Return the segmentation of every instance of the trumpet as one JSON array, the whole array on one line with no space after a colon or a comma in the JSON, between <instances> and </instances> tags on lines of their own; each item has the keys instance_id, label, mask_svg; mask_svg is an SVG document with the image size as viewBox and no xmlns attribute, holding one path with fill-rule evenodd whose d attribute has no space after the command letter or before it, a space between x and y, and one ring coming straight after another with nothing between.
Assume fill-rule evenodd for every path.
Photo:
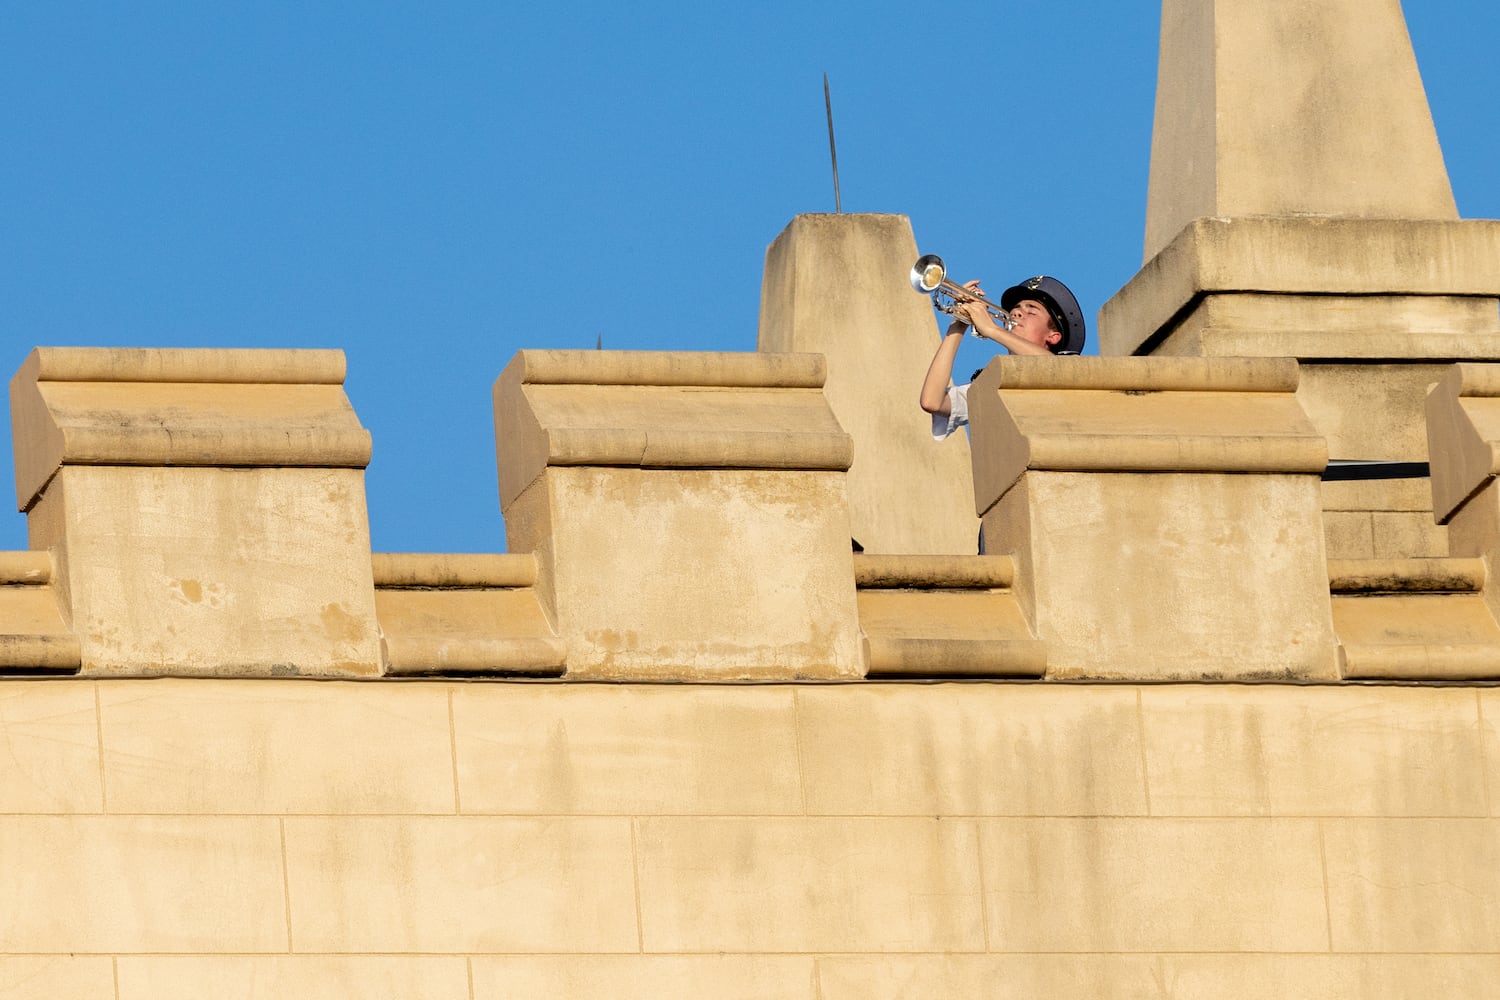
<instances>
[{"instance_id":1,"label":"trumpet","mask_svg":"<svg viewBox=\"0 0 1500 1000\"><path fill-rule=\"evenodd\" d=\"M921 293L930 295L936 310L952 315L959 302L972 300L981 302L1000 327L1009 330L1012 324L1008 313L983 295L956 284L948 279L945 265L941 257L934 254L922 255L911 268L909 279L913 288ZM971 333L977 337L979 333L971 327Z\"/></svg>"}]
</instances>

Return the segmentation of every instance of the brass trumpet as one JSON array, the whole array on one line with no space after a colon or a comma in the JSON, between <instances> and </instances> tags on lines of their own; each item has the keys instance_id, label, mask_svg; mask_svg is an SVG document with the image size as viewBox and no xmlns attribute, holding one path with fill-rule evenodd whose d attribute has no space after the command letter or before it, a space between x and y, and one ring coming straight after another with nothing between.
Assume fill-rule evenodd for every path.
<instances>
[{"instance_id":1,"label":"brass trumpet","mask_svg":"<svg viewBox=\"0 0 1500 1000\"><path fill-rule=\"evenodd\" d=\"M974 300L983 304L999 326L1009 330L1012 324L1008 313L981 294L969 290L950 281L942 258L934 254L922 255L911 268L909 279L913 288L921 293L930 295L936 310L952 315L959 301ZM971 327L972 334L978 335Z\"/></svg>"}]
</instances>

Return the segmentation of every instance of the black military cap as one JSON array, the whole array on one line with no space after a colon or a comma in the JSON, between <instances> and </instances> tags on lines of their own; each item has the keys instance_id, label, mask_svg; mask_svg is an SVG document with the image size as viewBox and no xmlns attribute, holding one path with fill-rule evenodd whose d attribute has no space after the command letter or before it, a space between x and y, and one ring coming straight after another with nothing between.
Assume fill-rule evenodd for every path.
<instances>
[{"instance_id":1,"label":"black military cap","mask_svg":"<svg viewBox=\"0 0 1500 1000\"><path fill-rule=\"evenodd\" d=\"M1081 309L1076 299L1067 286L1053 277L1043 275L1031 278L1004 291L1000 300L1001 308L1008 311L1019 301L1031 299L1041 302L1048 311L1062 336L1053 353L1061 354L1079 354L1083 349L1086 338L1086 325Z\"/></svg>"}]
</instances>

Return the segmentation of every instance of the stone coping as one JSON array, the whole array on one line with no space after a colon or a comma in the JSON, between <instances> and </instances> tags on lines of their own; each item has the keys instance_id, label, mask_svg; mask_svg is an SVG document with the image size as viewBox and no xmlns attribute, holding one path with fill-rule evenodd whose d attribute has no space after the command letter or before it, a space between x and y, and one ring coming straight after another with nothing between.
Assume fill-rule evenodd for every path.
<instances>
[{"instance_id":1,"label":"stone coping","mask_svg":"<svg viewBox=\"0 0 1500 1000\"><path fill-rule=\"evenodd\" d=\"M1334 594L1399 593L1476 593L1483 590L1488 575L1483 558L1406 558L1389 559L1328 560L1330 588Z\"/></svg>"},{"instance_id":2,"label":"stone coping","mask_svg":"<svg viewBox=\"0 0 1500 1000\"><path fill-rule=\"evenodd\" d=\"M347 369L343 350L330 349L36 347L28 357L18 375L41 381L234 383L245 384L313 384L342 385Z\"/></svg>"},{"instance_id":3,"label":"stone coping","mask_svg":"<svg viewBox=\"0 0 1500 1000\"><path fill-rule=\"evenodd\" d=\"M399 589L481 589L522 588L534 586L537 578L536 560L533 554L443 554L421 553L374 553L371 560L376 587Z\"/></svg>"},{"instance_id":4,"label":"stone coping","mask_svg":"<svg viewBox=\"0 0 1500 1000\"><path fill-rule=\"evenodd\" d=\"M861 589L995 589L1012 587L1015 577L1014 558L1008 555L958 556L857 554L854 559L855 584Z\"/></svg>"},{"instance_id":5,"label":"stone coping","mask_svg":"<svg viewBox=\"0 0 1500 1000\"><path fill-rule=\"evenodd\" d=\"M827 365L822 355L765 353L545 351L522 350L509 363L493 385L497 454L502 510L506 510L547 467L586 466L655 469L723 469L847 471L853 461L853 441L835 417L822 390Z\"/></svg>"},{"instance_id":6,"label":"stone coping","mask_svg":"<svg viewBox=\"0 0 1500 1000\"><path fill-rule=\"evenodd\" d=\"M976 512L987 511L1027 471L1111 473L1137 472L1322 474L1328 462L1327 444L1296 400L1298 365L1290 359L1000 357L987 366L969 392Z\"/></svg>"},{"instance_id":7,"label":"stone coping","mask_svg":"<svg viewBox=\"0 0 1500 1000\"><path fill-rule=\"evenodd\" d=\"M867 636L864 641L869 681L874 682L900 677L923 679L969 677L978 679L999 678L1042 678L1047 669L1047 649L1045 643L1029 638L954 638Z\"/></svg>"},{"instance_id":8,"label":"stone coping","mask_svg":"<svg viewBox=\"0 0 1500 1000\"><path fill-rule=\"evenodd\" d=\"M1500 397L1500 365L1458 364L1446 378L1448 386L1456 395L1474 398L1489 398Z\"/></svg>"},{"instance_id":9,"label":"stone coping","mask_svg":"<svg viewBox=\"0 0 1500 1000\"><path fill-rule=\"evenodd\" d=\"M823 354L804 353L546 350L520 350L505 371L521 384L642 386L694 386L728 388L823 388L828 368Z\"/></svg>"},{"instance_id":10,"label":"stone coping","mask_svg":"<svg viewBox=\"0 0 1500 1000\"><path fill-rule=\"evenodd\" d=\"M371 456L371 435L360 423L342 387L345 355L340 351L176 349L38 348L28 357L10 383L17 509L28 510L60 467L70 465L365 468Z\"/></svg>"},{"instance_id":11,"label":"stone coping","mask_svg":"<svg viewBox=\"0 0 1500 1000\"><path fill-rule=\"evenodd\" d=\"M674 428L655 431L631 428L560 428L550 433L551 450L547 463L554 466L610 466L663 468L783 469L844 472L852 464L852 441L841 431L795 435L782 430L753 431L743 428L695 430Z\"/></svg>"},{"instance_id":12,"label":"stone coping","mask_svg":"<svg viewBox=\"0 0 1500 1000\"><path fill-rule=\"evenodd\" d=\"M1064 357L1048 356L1023 358L999 356L993 372L986 368L986 384L1002 390L1090 390L1135 393L1160 392L1206 392L1293 393L1299 388L1300 368L1295 358L1107 357Z\"/></svg>"},{"instance_id":13,"label":"stone coping","mask_svg":"<svg viewBox=\"0 0 1500 1000\"><path fill-rule=\"evenodd\" d=\"M46 551L0 551L0 586L44 586L52 583L53 565L51 553Z\"/></svg>"},{"instance_id":14,"label":"stone coping","mask_svg":"<svg viewBox=\"0 0 1500 1000\"><path fill-rule=\"evenodd\" d=\"M1207 217L1192 221L1099 310L1100 351L1113 355L1132 355L1160 333L1200 295L1227 292L1262 292L1309 295L1369 295L1500 296L1500 220L1426 220L1296 216L1250 216L1233 218Z\"/></svg>"}]
</instances>

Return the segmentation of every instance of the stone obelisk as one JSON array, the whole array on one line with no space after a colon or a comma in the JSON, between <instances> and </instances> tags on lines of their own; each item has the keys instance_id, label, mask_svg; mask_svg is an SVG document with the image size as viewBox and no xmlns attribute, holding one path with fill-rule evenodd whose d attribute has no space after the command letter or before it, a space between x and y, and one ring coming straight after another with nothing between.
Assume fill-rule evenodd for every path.
<instances>
[{"instance_id":1,"label":"stone obelisk","mask_svg":"<svg viewBox=\"0 0 1500 1000\"><path fill-rule=\"evenodd\" d=\"M1288 356L1301 360L1299 399L1327 440L1332 463L1361 463L1377 477L1324 484L1331 558L1447 552L1431 516L1422 407L1427 390L1452 360L1500 361L1500 221L1460 220L1398 0L1274 0L1250 5L1231 0L1164 0L1143 269L1100 310L1100 352L1109 355Z\"/></svg>"}]
</instances>

